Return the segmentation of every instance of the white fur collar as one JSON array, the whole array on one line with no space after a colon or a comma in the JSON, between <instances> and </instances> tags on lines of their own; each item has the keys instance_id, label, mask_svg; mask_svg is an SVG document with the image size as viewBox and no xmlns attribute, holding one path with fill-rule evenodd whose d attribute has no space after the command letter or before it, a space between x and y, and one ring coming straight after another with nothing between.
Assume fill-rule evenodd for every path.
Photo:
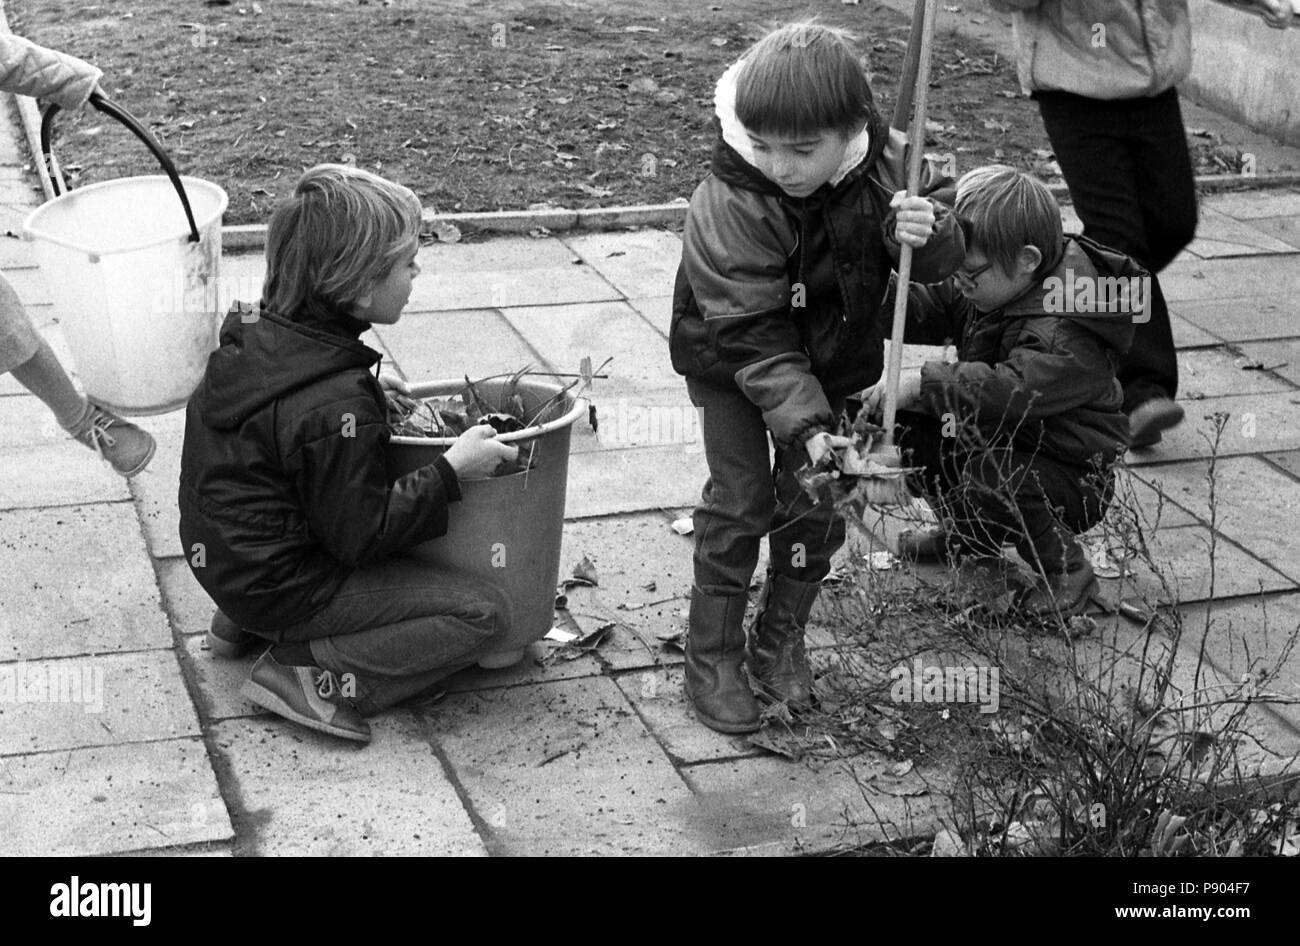
<instances>
[{"instance_id":1,"label":"white fur collar","mask_svg":"<svg viewBox=\"0 0 1300 946\"><path fill-rule=\"evenodd\" d=\"M744 62L743 58L728 68L718 82L715 91L715 111L721 125L723 140L729 145L751 166L757 166L752 144L744 127L735 114L735 104L738 74ZM870 137L865 126L863 130L848 143L842 163L829 182L834 187L867 156L870 148Z\"/></svg>"}]
</instances>

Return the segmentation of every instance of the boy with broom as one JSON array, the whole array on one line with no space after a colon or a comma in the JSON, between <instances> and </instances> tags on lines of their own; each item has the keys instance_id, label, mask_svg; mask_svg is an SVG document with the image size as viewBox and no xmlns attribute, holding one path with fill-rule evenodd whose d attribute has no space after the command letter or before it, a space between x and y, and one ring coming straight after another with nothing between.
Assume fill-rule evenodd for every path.
<instances>
[{"instance_id":1,"label":"boy with broom","mask_svg":"<svg viewBox=\"0 0 1300 946\"><path fill-rule=\"evenodd\" d=\"M878 309L901 240L915 247L918 278L938 280L952 271L964 255L961 232L941 201L948 179L931 172L916 198L903 193L904 140L889 132L877 112L865 70L843 30L800 22L766 36L724 74L714 95L719 131L710 173L691 197L675 290L670 338L671 360L699 410L709 478L694 514L695 554L685 673L686 694L703 724L725 733L752 732L760 726L759 696L795 707L809 703L812 679L804 648L804 628L832 556L845 539L845 523L834 509L808 501L794 474L845 439L829 435L846 397L880 376L883 348ZM765 533L769 538L771 567L748 641L744 623L747 593Z\"/></svg>"}]
</instances>

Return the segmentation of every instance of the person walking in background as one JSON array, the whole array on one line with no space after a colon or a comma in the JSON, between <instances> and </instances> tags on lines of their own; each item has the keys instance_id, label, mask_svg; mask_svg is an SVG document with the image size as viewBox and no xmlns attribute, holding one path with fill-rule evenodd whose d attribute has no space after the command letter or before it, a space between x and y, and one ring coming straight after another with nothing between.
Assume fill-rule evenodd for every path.
<instances>
[{"instance_id":1,"label":"person walking in background","mask_svg":"<svg viewBox=\"0 0 1300 946\"><path fill-rule=\"evenodd\" d=\"M1021 88L1037 101L1043 123L1087 237L1132 257L1151 273L1151 298L1144 322L1138 322L1135 341L1119 367L1132 448L1148 447L1161 441L1162 433L1182 421L1185 410L1176 403L1178 368L1168 309L1157 276L1194 237L1197 221L1195 184L1176 88L1191 69L1191 30L1186 0L989 0L994 10L1013 13ZM1271 27L1286 29L1293 17L1289 0L1257 0L1261 15Z\"/></svg>"}]
</instances>

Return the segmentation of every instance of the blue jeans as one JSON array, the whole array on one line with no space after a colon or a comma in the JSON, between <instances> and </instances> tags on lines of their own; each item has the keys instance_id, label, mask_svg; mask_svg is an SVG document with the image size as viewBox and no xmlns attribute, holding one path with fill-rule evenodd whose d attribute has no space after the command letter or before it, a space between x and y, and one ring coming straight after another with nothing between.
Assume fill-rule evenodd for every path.
<instances>
[{"instance_id":1,"label":"blue jeans","mask_svg":"<svg viewBox=\"0 0 1300 946\"><path fill-rule=\"evenodd\" d=\"M474 664L495 645L510 625L510 605L501 591L468 574L438 569L413 559L396 557L358 569L348 577L328 606L309 619L285 629L279 640L309 643L317 665L338 675L352 674L356 687L355 705L363 715L371 715L423 691L450 674Z\"/></svg>"},{"instance_id":2,"label":"blue jeans","mask_svg":"<svg viewBox=\"0 0 1300 946\"><path fill-rule=\"evenodd\" d=\"M694 584L706 595L733 595L746 593L758 561L762 536L768 535L771 567L778 574L804 582L820 582L830 571L830 559L845 541L845 521L829 505L813 503L798 484L794 473L808 461L802 445L772 452L761 411L739 391L716 388L688 379L687 386L692 403L701 411L701 430L709 476L693 517L695 541ZM837 415L843 403L832 400L832 409Z\"/></svg>"}]
</instances>

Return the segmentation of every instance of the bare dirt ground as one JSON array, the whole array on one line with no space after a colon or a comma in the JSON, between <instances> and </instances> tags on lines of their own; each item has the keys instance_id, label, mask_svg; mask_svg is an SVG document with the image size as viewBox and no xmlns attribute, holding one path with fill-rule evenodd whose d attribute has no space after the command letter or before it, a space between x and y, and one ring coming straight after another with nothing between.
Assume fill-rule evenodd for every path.
<instances>
[{"instance_id":1,"label":"bare dirt ground","mask_svg":"<svg viewBox=\"0 0 1300 946\"><path fill-rule=\"evenodd\" d=\"M857 31L883 114L891 113L909 25L903 16L866 0L858 6L827 0L798 5L771 0L701 4L685 0L523 3L516 0L184 0L124 0L88 5L70 0L9 0L8 11L15 32L90 60L105 70L104 90L153 129L186 174L218 181L231 194L227 223L262 222L304 168L320 162L352 161L410 185L427 205L441 212L521 209L541 204L573 208L663 202L688 196L707 170L712 140L712 94L717 77L749 44L775 25L808 15ZM997 160L1030 169L1049 180L1058 180L1036 107L1019 95L1013 65L976 42L940 35L934 60L930 149L953 154L958 170ZM126 131L96 111L59 118L55 150L75 184L153 171L151 156ZM1220 148L1219 163L1232 163L1231 149Z\"/></svg>"}]
</instances>

